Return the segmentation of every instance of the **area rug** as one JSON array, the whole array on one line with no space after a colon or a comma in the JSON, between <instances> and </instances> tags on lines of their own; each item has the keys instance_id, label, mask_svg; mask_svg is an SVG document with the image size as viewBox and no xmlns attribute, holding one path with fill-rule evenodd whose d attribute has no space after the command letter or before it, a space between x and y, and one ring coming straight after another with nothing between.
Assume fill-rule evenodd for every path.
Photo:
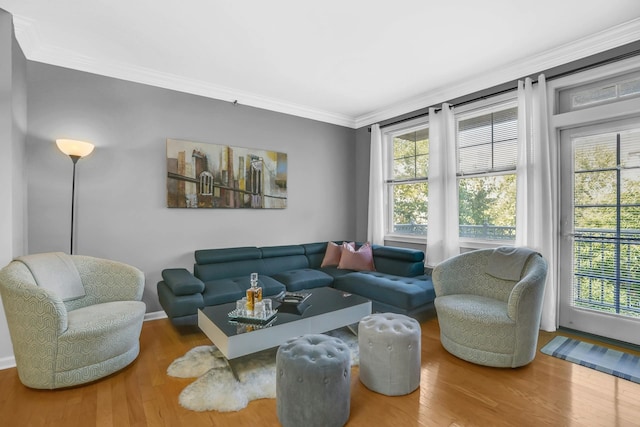
<instances>
[{"instance_id":1,"label":"area rug","mask_svg":"<svg viewBox=\"0 0 640 427\"><path fill-rule=\"evenodd\" d=\"M246 407L251 400L276 397L276 374L275 363L277 348L268 350L234 359L233 363L238 379L236 379L222 354L214 345L196 347L174 361L167 369L167 374L173 377L197 379L183 390L179 397L179 402L182 407L195 411L207 411L214 410L222 412L238 411ZM357 337L347 327L325 333L339 338L347 344L351 351L351 361L353 367L359 365L359 357Z\"/></svg>"},{"instance_id":2,"label":"area rug","mask_svg":"<svg viewBox=\"0 0 640 427\"><path fill-rule=\"evenodd\" d=\"M556 357L627 380L640 383L640 357L627 353L569 338L560 336L557 336L541 349L542 353Z\"/></svg>"}]
</instances>

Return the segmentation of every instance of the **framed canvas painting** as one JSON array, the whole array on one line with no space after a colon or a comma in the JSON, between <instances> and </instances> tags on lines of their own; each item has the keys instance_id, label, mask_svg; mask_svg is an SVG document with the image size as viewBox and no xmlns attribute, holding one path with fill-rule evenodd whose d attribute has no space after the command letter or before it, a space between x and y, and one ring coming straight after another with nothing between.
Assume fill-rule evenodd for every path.
<instances>
[{"instance_id":1,"label":"framed canvas painting","mask_svg":"<svg viewBox=\"0 0 640 427\"><path fill-rule=\"evenodd\" d=\"M173 139L167 139L166 147L167 167L167 206L171 208L226 208L281 209L287 207L287 153Z\"/></svg>"}]
</instances>

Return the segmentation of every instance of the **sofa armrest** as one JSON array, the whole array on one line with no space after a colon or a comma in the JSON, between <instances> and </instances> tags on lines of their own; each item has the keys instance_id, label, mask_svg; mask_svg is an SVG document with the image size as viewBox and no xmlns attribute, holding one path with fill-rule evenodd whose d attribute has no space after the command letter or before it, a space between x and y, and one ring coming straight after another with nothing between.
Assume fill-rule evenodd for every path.
<instances>
[{"instance_id":1,"label":"sofa armrest","mask_svg":"<svg viewBox=\"0 0 640 427\"><path fill-rule=\"evenodd\" d=\"M186 269L182 268L175 268L171 269L166 269L162 271L162 276L165 283L176 296L189 295L203 292L205 288L204 284L201 280L197 278Z\"/></svg>"}]
</instances>

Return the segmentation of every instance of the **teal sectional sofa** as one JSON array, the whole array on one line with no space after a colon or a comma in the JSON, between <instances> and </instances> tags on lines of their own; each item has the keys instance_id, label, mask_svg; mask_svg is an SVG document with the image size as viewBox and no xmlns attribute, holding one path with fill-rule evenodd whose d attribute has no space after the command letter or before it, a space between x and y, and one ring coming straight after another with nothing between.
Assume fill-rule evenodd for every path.
<instances>
[{"instance_id":1,"label":"teal sectional sofa","mask_svg":"<svg viewBox=\"0 0 640 427\"><path fill-rule=\"evenodd\" d=\"M396 312L420 318L432 313L435 296L431 276L425 273L423 252L404 248L372 245L372 249L375 271L357 271L328 267L321 267L328 242L264 247L241 247L217 249L196 250L193 273L181 268L170 268L162 271L163 280L157 283L158 296L161 305L169 318L176 324L195 322L198 308L233 302L243 297L250 284L250 274L257 271L264 297L276 296L283 291L295 292L328 286L371 299L373 312Z\"/></svg>"}]
</instances>

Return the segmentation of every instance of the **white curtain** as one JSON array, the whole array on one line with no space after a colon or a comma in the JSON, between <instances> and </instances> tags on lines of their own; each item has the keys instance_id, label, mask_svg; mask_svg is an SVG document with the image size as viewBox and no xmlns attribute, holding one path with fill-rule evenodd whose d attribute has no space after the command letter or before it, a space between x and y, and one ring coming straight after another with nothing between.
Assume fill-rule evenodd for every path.
<instances>
[{"instance_id":1,"label":"white curtain","mask_svg":"<svg viewBox=\"0 0 640 427\"><path fill-rule=\"evenodd\" d=\"M385 229L384 224L384 194L385 186L384 169L385 159L383 147L381 131L378 123L371 126L370 165L369 192L367 240L373 244L384 245L384 233Z\"/></svg>"},{"instance_id":2,"label":"white curtain","mask_svg":"<svg viewBox=\"0 0 640 427\"><path fill-rule=\"evenodd\" d=\"M548 331L555 331L557 326L558 293L557 288L558 235L557 150L550 148L547 95L545 76L540 74L535 88L530 77L518 83L518 120L519 130L517 172L516 231L516 246L525 246L540 252L548 264L548 273L545 291L541 324L541 329Z\"/></svg>"},{"instance_id":3,"label":"white curtain","mask_svg":"<svg viewBox=\"0 0 640 427\"><path fill-rule=\"evenodd\" d=\"M458 193L456 173L456 150L454 117L450 104L444 103L440 111L436 112L434 108L429 108L429 159L428 182L428 217L426 263L430 266L434 266L444 260L459 254L459 229L458 206Z\"/></svg>"}]
</instances>

